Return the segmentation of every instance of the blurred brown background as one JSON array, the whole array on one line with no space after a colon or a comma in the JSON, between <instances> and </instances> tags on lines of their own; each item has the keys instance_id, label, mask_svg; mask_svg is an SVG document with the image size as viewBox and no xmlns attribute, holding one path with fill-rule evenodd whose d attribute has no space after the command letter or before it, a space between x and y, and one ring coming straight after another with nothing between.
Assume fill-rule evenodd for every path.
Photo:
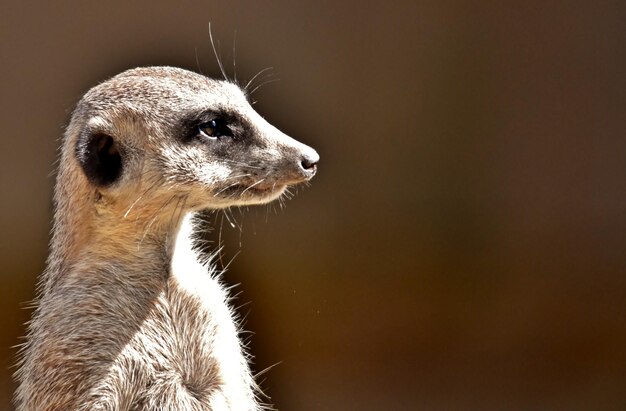
<instances>
[{"instance_id":1,"label":"blurred brown background","mask_svg":"<svg viewBox=\"0 0 626 411\"><path fill-rule=\"evenodd\" d=\"M34 295L37 274L43 269L49 235L54 164L58 141L73 105L88 88L124 69L142 65L174 65L218 75L207 34L209 21L230 74L233 41L236 36L237 77L245 80L269 65L280 80L257 91L257 110L285 132L317 148L322 158L318 176L277 214L262 207L235 216L243 231L224 225L225 262L241 250L225 278L239 285L241 312L248 313L246 328L255 332L251 342L256 371L281 362L264 376L262 385L280 410L626 410L626 5L623 1L479 2L420 0L396 2L145 1L129 2L2 2L0 17L1 144L0 267L0 408L10 409L15 348L30 312L23 307Z\"/></svg>"}]
</instances>

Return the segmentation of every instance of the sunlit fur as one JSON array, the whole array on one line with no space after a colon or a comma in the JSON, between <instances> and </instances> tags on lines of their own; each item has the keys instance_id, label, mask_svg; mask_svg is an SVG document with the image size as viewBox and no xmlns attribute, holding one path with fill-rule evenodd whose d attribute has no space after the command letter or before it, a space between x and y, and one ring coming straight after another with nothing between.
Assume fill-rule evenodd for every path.
<instances>
[{"instance_id":1,"label":"sunlit fur","mask_svg":"<svg viewBox=\"0 0 626 411\"><path fill-rule=\"evenodd\" d=\"M311 179L316 169L302 169L302 157L317 163L316 151L280 133L251 108L244 93L236 85L175 68L154 67L129 70L91 89L77 105L63 140L55 193L54 228L46 270L41 276L37 304L16 375L19 385L15 398L17 410L254 410L261 409L235 319L228 303L229 298L210 259L203 262L193 245L193 211L269 202L279 197L288 186ZM88 178L76 154L78 143L98 132L112 137L122 158L121 176L107 186L98 185ZM228 113L239 121L237 140L207 140L196 136L188 115L207 111Z\"/></svg>"}]
</instances>

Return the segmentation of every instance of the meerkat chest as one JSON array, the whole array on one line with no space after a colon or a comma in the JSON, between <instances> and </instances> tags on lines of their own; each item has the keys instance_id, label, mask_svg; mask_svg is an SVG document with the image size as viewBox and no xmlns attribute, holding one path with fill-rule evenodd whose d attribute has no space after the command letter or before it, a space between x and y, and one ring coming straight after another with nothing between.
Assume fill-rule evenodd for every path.
<instances>
[{"instance_id":1,"label":"meerkat chest","mask_svg":"<svg viewBox=\"0 0 626 411\"><path fill-rule=\"evenodd\" d=\"M172 272L165 290L156 297L151 311L130 343L125 348L116 362L120 366L126 369L122 372L141 376L131 395L135 400L170 396L165 390L169 389L177 393L177 398L185 399L189 404L222 401L229 403L251 398L247 364L237 336L237 330L225 298L225 292L216 280L211 278L203 266L201 271ZM133 364L134 370L128 368L128 364Z\"/></svg>"},{"instance_id":2,"label":"meerkat chest","mask_svg":"<svg viewBox=\"0 0 626 411\"><path fill-rule=\"evenodd\" d=\"M146 320L142 328L141 336L162 346L155 352L165 357L173 356L173 363L196 367L198 372L205 374L217 371L221 368L238 367L242 357L237 328L227 301L226 292L216 279L211 277L205 268L198 264L189 264L183 267L178 266L172 271L166 287L156 300L151 314Z\"/></svg>"}]
</instances>

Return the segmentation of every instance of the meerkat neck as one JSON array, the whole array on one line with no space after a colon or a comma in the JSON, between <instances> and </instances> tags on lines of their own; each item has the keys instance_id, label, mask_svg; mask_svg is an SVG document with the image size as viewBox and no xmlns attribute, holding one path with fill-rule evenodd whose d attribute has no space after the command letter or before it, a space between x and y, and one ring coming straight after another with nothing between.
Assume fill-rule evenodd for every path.
<instances>
[{"instance_id":1,"label":"meerkat neck","mask_svg":"<svg viewBox=\"0 0 626 411\"><path fill-rule=\"evenodd\" d=\"M128 206L117 206L107 203L108 199L97 193L90 193L86 199L75 196L58 196L65 199L57 203L50 257L43 284L45 293L56 284L64 281L65 274L74 270L75 265L87 261L94 267L111 263L111 255L115 256L116 264L124 267L123 272L130 276L142 275L148 276L157 271L162 275L167 274L172 259L175 247L192 249L191 237L193 230L191 221L193 213L184 214L180 209L179 204L175 199L157 213L145 213L144 209L153 209L157 206L139 208L128 211Z\"/></svg>"}]
</instances>

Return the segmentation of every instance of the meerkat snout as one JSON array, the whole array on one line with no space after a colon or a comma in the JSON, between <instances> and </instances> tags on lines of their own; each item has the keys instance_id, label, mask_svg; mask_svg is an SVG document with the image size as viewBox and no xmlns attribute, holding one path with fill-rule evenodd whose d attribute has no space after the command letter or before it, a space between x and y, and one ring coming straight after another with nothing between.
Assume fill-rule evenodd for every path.
<instances>
[{"instance_id":1,"label":"meerkat snout","mask_svg":"<svg viewBox=\"0 0 626 411\"><path fill-rule=\"evenodd\" d=\"M317 171L317 165L320 158L317 152L312 149L303 153L302 158L300 165L307 179L311 179L315 175Z\"/></svg>"},{"instance_id":2,"label":"meerkat snout","mask_svg":"<svg viewBox=\"0 0 626 411\"><path fill-rule=\"evenodd\" d=\"M275 154L277 161L277 168L280 172L284 181L289 185L296 184L307 181L313 178L317 172L317 167L320 157L316 150L293 139L285 136L288 141L277 150L284 154ZM282 162L280 157L285 157Z\"/></svg>"}]
</instances>

